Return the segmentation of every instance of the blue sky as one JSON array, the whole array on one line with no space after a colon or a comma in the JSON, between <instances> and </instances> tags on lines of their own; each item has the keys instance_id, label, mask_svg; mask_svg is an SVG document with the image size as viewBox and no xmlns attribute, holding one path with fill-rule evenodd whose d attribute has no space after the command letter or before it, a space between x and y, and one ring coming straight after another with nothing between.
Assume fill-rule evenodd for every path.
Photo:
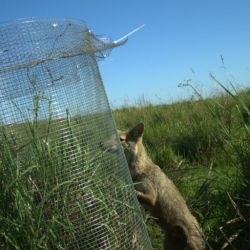
<instances>
[{"instance_id":1,"label":"blue sky","mask_svg":"<svg viewBox=\"0 0 250 250\"><path fill-rule=\"evenodd\" d=\"M1 0L1 10L0 21L4 22L19 18L35 16L66 17L81 19L85 21L90 29L97 34L110 36L111 38L116 39L142 24L146 24L145 28L132 36L125 46L113 50L109 58L99 63L101 73L109 100L112 106L119 106L125 102L134 103L144 97L154 102L170 102L190 96L192 91L185 88L178 88L178 83L191 79L204 95L208 93L214 93L217 86L209 77L210 71L224 83L229 79L237 86L249 86L250 72L250 0L209 0L205 1L197 0L164 0L128 0L124 1L114 0L78 0L62 1L44 0L40 1L34 0ZM224 68L221 59L221 55L224 60Z\"/></svg>"}]
</instances>

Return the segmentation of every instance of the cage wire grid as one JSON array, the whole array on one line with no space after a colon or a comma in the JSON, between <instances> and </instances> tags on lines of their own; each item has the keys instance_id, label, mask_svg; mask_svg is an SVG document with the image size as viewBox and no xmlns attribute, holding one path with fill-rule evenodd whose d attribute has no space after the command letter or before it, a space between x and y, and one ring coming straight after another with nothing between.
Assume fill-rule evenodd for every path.
<instances>
[{"instance_id":1,"label":"cage wire grid","mask_svg":"<svg viewBox=\"0 0 250 250\"><path fill-rule=\"evenodd\" d=\"M0 247L6 248L16 246L22 249L152 249L142 218L125 158L117 136L114 122L96 61L105 58L113 47L121 45L106 37L95 36L81 20L31 18L0 25L0 160L0 184L5 191L1 193L1 199L7 200L12 206L11 210L7 205L0 205ZM111 137L115 138L114 142L117 146L117 151L113 154L101 148L100 144ZM6 216L13 224L6 222ZM29 222L30 226L25 227Z\"/></svg>"}]
</instances>

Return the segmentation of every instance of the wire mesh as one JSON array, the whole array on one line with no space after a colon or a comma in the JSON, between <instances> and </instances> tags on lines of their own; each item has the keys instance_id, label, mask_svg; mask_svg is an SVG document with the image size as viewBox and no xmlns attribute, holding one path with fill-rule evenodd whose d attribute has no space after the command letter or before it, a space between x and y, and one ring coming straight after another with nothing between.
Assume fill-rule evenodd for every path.
<instances>
[{"instance_id":1,"label":"wire mesh","mask_svg":"<svg viewBox=\"0 0 250 250\"><path fill-rule=\"evenodd\" d=\"M4 191L0 191L0 249L9 249L13 246L17 249L152 249L142 218L125 158L117 136L114 123L97 65L97 59L105 57L115 45L111 40L94 36L82 21L63 19L46 19L31 18L0 25L0 188ZM105 151L100 145L104 141L113 136L118 149L115 154Z\"/></svg>"}]
</instances>

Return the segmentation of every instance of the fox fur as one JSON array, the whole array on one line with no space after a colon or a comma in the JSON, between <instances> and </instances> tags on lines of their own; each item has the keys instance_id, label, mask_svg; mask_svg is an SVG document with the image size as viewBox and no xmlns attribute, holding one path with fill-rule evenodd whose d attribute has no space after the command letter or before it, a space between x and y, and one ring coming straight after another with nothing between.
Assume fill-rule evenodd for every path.
<instances>
[{"instance_id":1,"label":"fox fur","mask_svg":"<svg viewBox=\"0 0 250 250\"><path fill-rule=\"evenodd\" d=\"M149 156L147 154L142 142L142 137L144 129L144 123L140 123L128 132L117 130L128 164L133 181L135 184L136 193L139 201L147 207L153 216L157 218L159 224L165 232L164 249L171 250L180 250L184 249L197 250L205 249L204 239L202 231L195 217L191 213L184 199L174 184L164 173L159 166L153 163Z\"/></svg>"}]
</instances>

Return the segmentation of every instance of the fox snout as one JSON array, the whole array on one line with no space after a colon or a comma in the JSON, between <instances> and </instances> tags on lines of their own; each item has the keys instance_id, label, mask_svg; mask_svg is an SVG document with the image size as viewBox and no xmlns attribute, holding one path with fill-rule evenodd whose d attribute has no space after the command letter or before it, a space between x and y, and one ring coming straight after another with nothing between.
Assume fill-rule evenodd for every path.
<instances>
[{"instance_id":1,"label":"fox snout","mask_svg":"<svg viewBox=\"0 0 250 250\"><path fill-rule=\"evenodd\" d=\"M104 141L100 143L100 148L104 151L113 153L117 152L119 148L118 143L118 142L116 134L113 134L111 137Z\"/></svg>"}]
</instances>

